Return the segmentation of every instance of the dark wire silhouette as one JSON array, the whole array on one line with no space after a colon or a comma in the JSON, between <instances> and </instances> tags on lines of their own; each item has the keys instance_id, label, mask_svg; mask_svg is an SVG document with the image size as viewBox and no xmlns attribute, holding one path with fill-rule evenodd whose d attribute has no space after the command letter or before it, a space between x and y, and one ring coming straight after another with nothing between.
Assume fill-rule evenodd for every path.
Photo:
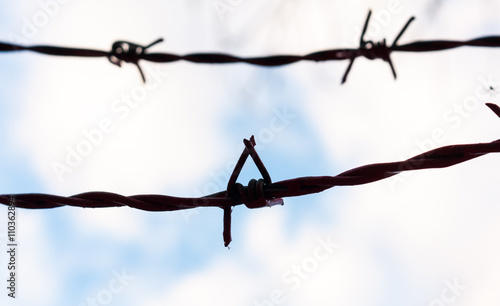
<instances>
[{"instance_id":1,"label":"dark wire silhouette","mask_svg":"<svg viewBox=\"0 0 500 306\"><path fill-rule=\"evenodd\" d=\"M388 62L395 80L397 75L390 56L392 52L425 52L445 50L464 46L487 47L500 47L500 36L488 36L465 41L440 40L426 41L418 41L402 45L396 44L415 17L410 18L389 47L384 39L380 42L367 41L363 40L372 14L369 10L361 35L359 49L335 49L316 52L305 55L277 55L261 57L251 57L247 58L221 53L196 53L184 55L179 55L167 53L147 53L146 50L164 40L160 38L147 46L143 46L125 41L118 41L113 44L111 51L104 51L88 49L72 48L49 46L23 46L10 43L0 42L0 52L19 51L26 50L51 55L85 57L107 57L111 63L120 66L124 62L135 64L138 68L144 83L145 77L139 64L140 59L158 63L168 63L183 60L195 63L222 64L231 63L245 63L260 66L270 67L290 64L300 61L313 61L317 62L337 60L349 60L349 64L342 78L342 85L346 81L355 59L361 56L370 59L381 59Z\"/></svg>"},{"instance_id":2,"label":"dark wire silhouette","mask_svg":"<svg viewBox=\"0 0 500 306\"><path fill-rule=\"evenodd\" d=\"M35 209L53 208L63 206L72 206L88 208L127 206L148 211L170 211L187 209L199 207L218 207L223 209L223 233L224 245L227 247L231 241L231 213L233 207L242 204L252 209L280 205L284 203L282 198L317 193L336 186L348 186L365 184L390 177L404 171L435 168L444 168L476 158L486 154L500 152L500 139L489 143L484 143L452 145L434 149L403 161L395 162L371 164L355 168L344 172L336 176L319 176L294 178L273 183L265 166L255 150L255 140L253 136L248 140L244 140L245 147L237 163L229 180L226 190L202 197L194 198L185 198L161 195L145 195L123 196L118 194L103 192L88 192L67 197L44 194L28 194L0 195L0 203L7 205L14 199L15 207ZM246 160L250 156L263 176L260 180L252 179L246 187L236 181ZM500 118L500 107L495 104L487 103L485 104Z\"/></svg>"}]
</instances>

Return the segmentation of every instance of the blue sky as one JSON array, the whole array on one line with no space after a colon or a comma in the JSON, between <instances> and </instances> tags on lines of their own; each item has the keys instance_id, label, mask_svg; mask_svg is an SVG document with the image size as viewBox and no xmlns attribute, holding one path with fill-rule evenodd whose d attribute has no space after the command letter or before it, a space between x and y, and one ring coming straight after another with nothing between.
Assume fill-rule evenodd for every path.
<instances>
[{"instance_id":1,"label":"blue sky","mask_svg":"<svg viewBox=\"0 0 500 306\"><path fill-rule=\"evenodd\" d=\"M119 68L102 59L60 58L28 53L1 54L0 128L0 194L40 192L67 196L88 191L108 191L126 195L143 194L198 196L224 189L233 162L241 155L243 138L256 137L258 151L274 181L302 176L333 175L364 164L401 160L432 148L459 143L488 142L499 138L500 122L483 103L500 103L498 94L487 86L500 87L497 49L463 48L450 51L418 54L392 54L399 80L394 81L387 63L358 58L345 85L339 84L348 62L302 63L270 69L241 64L205 65L182 62L167 64L141 63L149 82L145 88L134 65ZM130 208L85 209L68 207L39 211L18 209L19 272L18 297L15 301L0 293L1 305L90 305L93 298L97 305L425 305L498 305L500 276L499 210L497 195L499 155L489 155L448 169L424 170L361 186L336 188L314 195L285 199L285 206L252 210L240 205L233 210L233 241L229 250L222 246L222 210L203 208L188 211L151 213ZM386 37L390 43L411 15L417 17L399 43L425 39L466 39L500 33L500 1L273 1L141 1L8 1L1 5L0 41L19 40L26 44L48 44L108 50L114 41L125 40L146 45L162 36L165 40L150 50L177 53L224 52L246 56L277 54L302 54L331 48L355 46L368 9L374 10L367 38L377 41ZM55 173L53 163L67 163L68 157L92 133L101 135L85 156L73 161L70 173ZM260 174L250 162L239 177L243 185ZM0 206L0 239L5 245L7 209ZM7 276L7 255L0 252L0 272Z\"/></svg>"}]
</instances>

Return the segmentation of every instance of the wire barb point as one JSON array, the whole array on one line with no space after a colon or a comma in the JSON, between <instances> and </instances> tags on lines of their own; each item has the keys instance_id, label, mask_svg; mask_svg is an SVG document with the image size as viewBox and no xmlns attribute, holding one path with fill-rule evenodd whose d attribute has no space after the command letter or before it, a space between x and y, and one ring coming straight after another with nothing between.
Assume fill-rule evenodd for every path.
<instances>
[{"instance_id":1,"label":"wire barb point","mask_svg":"<svg viewBox=\"0 0 500 306\"><path fill-rule=\"evenodd\" d=\"M391 48L396 47L398 41L407 29L411 23L412 22L415 20L415 16L412 16L407 22L405 25L396 37L391 46Z\"/></svg>"},{"instance_id":2,"label":"wire barb point","mask_svg":"<svg viewBox=\"0 0 500 306\"><path fill-rule=\"evenodd\" d=\"M499 118L500 116L500 107L498 105L491 103L485 103L487 107L488 106Z\"/></svg>"}]
</instances>

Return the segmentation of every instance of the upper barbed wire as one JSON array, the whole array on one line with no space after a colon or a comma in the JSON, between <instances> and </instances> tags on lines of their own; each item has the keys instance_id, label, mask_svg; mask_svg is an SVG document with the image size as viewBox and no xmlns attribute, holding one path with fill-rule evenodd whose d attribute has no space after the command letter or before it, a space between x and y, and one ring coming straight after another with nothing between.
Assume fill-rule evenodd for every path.
<instances>
[{"instance_id":1,"label":"upper barbed wire","mask_svg":"<svg viewBox=\"0 0 500 306\"><path fill-rule=\"evenodd\" d=\"M305 55L277 55L257 57L243 57L222 53L195 53L184 55L179 55L168 53L147 53L147 49L163 41L162 37L146 46L140 45L126 41L118 41L113 43L111 51L39 45L35 46L24 46L11 43L0 42L0 52L24 51L31 51L48 55L86 57L107 57L111 63L120 66L124 62L135 64L138 68L143 82L147 82L139 64L139 60L161 63L169 63L182 60L194 63L218 64L237 63L245 63L258 66L271 67L286 65L302 61L313 61L318 62L340 60L350 60L348 66L342 78L341 84L346 82L349 73L356 58L363 57L370 59L381 59L389 64L394 78L397 78L396 71L390 56L392 52L428 52L446 50L464 46L483 47L500 47L500 36L487 36L464 41L446 40L417 41L401 45L396 44L416 17L410 18L396 37L391 45L387 46L385 38L381 42L365 41L364 37L368 27L371 14L369 10L360 39L359 48L332 49L315 52Z\"/></svg>"}]
</instances>

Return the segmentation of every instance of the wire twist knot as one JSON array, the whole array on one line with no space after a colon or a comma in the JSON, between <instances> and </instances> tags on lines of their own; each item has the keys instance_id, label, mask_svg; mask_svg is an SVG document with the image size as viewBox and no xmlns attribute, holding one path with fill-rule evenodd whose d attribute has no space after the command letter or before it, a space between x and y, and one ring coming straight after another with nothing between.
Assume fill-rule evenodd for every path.
<instances>
[{"instance_id":1,"label":"wire twist knot","mask_svg":"<svg viewBox=\"0 0 500 306\"><path fill-rule=\"evenodd\" d=\"M267 185L263 179L255 180L257 179L251 179L246 187L239 183L236 183L233 187L235 191L232 192L233 196L237 198L239 203L241 201L247 208L254 209L254 208L271 207L277 205L284 205L283 199L279 198L274 198L270 199L266 198L264 191L266 185Z\"/></svg>"},{"instance_id":2,"label":"wire twist knot","mask_svg":"<svg viewBox=\"0 0 500 306\"><path fill-rule=\"evenodd\" d=\"M120 67L123 62L131 63L135 64L138 68L142 78L143 82L146 82L145 77L141 68L139 64L139 60L143 58L146 50L154 45L160 43L164 39L160 38L146 46L142 46L137 44L125 41L117 41L112 45L112 49L109 54L108 59L110 62Z\"/></svg>"}]
</instances>

